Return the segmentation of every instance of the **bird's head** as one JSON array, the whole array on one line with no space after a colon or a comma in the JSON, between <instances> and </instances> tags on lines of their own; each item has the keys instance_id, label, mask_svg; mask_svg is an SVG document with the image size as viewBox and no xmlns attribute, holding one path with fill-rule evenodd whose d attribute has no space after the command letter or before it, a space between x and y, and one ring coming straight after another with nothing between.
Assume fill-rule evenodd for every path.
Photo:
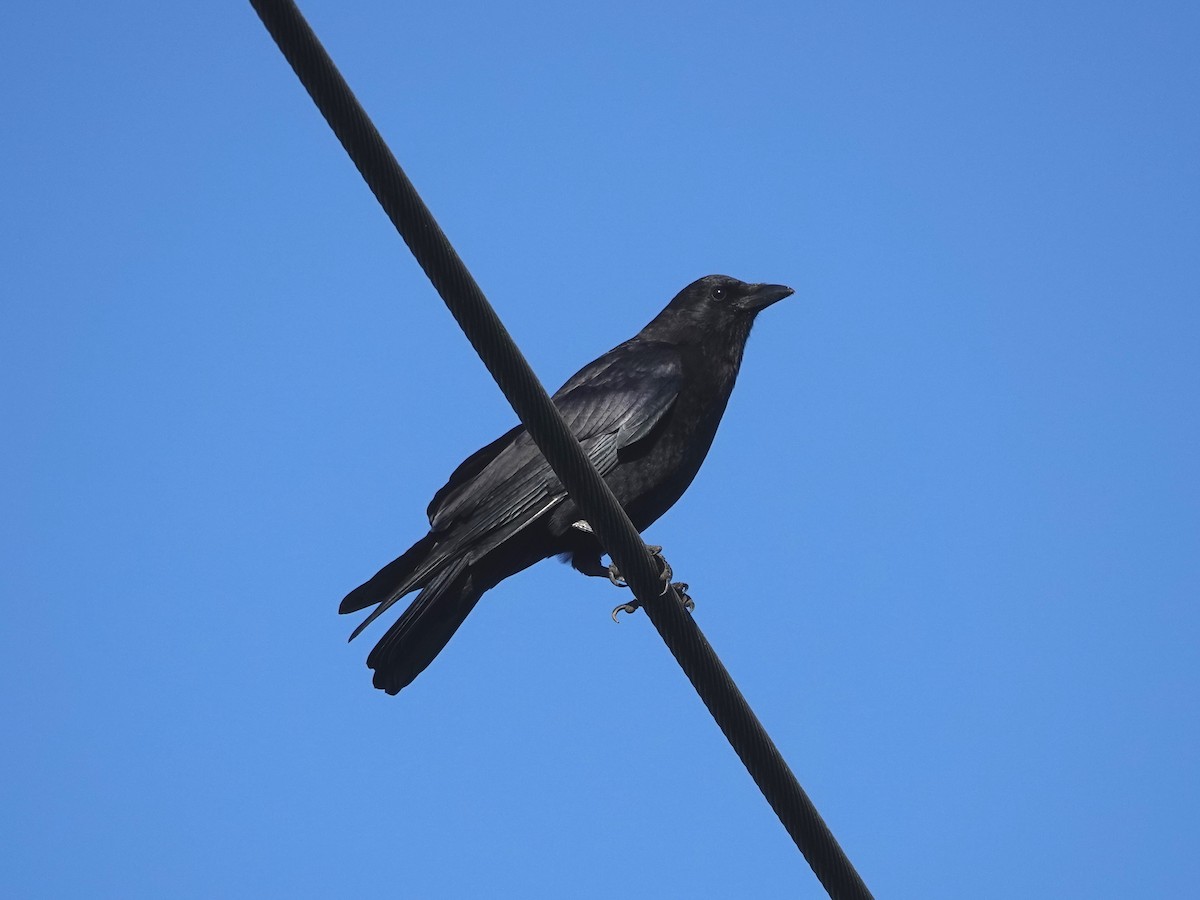
<instances>
[{"instance_id":1,"label":"bird's head","mask_svg":"<svg viewBox=\"0 0 1200 900\"><path fill-rule=\"evenodd\" d=\"M694 307L707 306L716 309L723 308L741 314L755 315L768 306L793 294L793 289L785 285L762 283L747 283L731 277L722 275L710 275L693 282L679 296L687 296L687 304Z\"/></svg>"},{"instance_id":2,"label":"bird's head","mask_svg":"<svg viewBox=\"0 0 1200 900\"><path fill-rule=\"evenodd\" d=\"M683 289L643 332L646 337L659 337L656 332L662 331L666 337L683 338L686 332L712 333L730 330L746 334L753 319L763 309L793 294L793 289L784 285L764 283L747 283L726 275L710 275L697 280Z\"/></svg>"}]
</instances>

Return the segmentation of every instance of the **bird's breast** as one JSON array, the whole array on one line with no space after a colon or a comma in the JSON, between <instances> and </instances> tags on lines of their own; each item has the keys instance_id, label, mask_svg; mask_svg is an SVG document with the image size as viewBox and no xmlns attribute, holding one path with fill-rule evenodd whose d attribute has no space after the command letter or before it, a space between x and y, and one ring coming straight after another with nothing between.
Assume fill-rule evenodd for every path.
<instances>
[{"instance_id":1,"label":"bird's breast","mask_svg":"<svg viewBox=\"0 0 1200 900\"><path fill-rule=\"evenodd\" d=\"M646 439L622 452L619 463L605 478L639 531L648 527L676 503L694 479L709 451L732 390L732 378L718 379L710 377L694 381L682 390L670 410Z\"/></svg>"}]
</instances>

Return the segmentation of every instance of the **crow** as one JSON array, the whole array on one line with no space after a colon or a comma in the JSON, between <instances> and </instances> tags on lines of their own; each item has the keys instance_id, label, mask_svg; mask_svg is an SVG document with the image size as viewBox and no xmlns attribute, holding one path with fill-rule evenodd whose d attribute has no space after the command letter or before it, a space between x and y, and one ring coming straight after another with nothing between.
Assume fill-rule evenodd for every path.
<instances>
[{"instance_id":1,"label":"crow","mask_svg":"<svg viewBox=\"0 0 1200 900\"><path fill-rule=\"evenodd\" d=\"M552 396L558 410L639 531L646 529L677 501L695 477L711 445L735 382L753 321L762 309L794 293L790 287L774 284L749 284L727 276L709 275L688 285L639 333L581 369ZM338 612L345 614L376 607L351 636L351 640L406 593L421 591L368 655L374 686L394 695L414 680L441 651L483 595L502 580L543 559L558 555L584 575L614 577L616 571L601 564L602 547L523 426L517 426L467 458L434 496L427 510L431 530L407 551L345 597Z\"/></svg>"}]
</instances>

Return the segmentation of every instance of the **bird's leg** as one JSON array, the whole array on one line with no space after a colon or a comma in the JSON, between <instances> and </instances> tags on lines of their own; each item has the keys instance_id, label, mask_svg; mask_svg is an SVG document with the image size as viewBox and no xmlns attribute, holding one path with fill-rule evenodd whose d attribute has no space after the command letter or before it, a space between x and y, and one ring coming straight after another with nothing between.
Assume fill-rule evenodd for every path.
<instances>
[{"instance_id":1,"label":"bird's leg","mask_svg":"<svg viewBox=\"0 0 1200 900\"><path fill-rule=\"evenodd\" d=\"M662 547L657 545L647 545L646 549L654 559L658 561L661 567L660 577L664 584L662 593L666 593L666 587L670 582L673 571L662 553ZM628 587L627 583L614 562L607 567L609 580L617 587Z\"/></svg>"},{"instance_id":2,"label":"bird's leg","mask_svg":"<svg viewBox=\"0 0 1200 900\"><path fill-rule=\"evenodd\" d=\"M689 612L694 611L696 605L693 599L687 594L688 584L683 582L675 582L668 585L668 587L674 588L680 597L683 606ZM615 622L619 621L616 615L620 612L631 614L639 608L639 604L635 601L627 604L620 605L614 608L612 612L612 617ZM666 594L666 587L662 593Z\"/></svg>"},{"instance_id":3,"label":"bird's leg","mask_svg":"<svg viewBox=\"0 0 1200 900\"><path fill-rule=\"evenodd\" d=\"M587 555L577 554L571 557L572 565L583 574L606 576L616 587L625 588L629 586L614 563L605 568L598 558ZM671 583L672 569L663 555L661 546L648 545L647 550L661 565L660 577L664 584L661 594L665 594L669 588L674 587L680 597L685 608L690 612L694 610L695 603L686 592L689 585L682 582ZM622 611L631 614L636 611L639 605L636 600L617 606L612 612L613 621L618 621L617 614ZM579 520L571 524L572 528L587 534L594 534L593 530L587 520Z\"/></svg>"},{"instance_id":4,"label":"bird's leg","mask_svg":"<svg viewBox=\"0 0 1200 900\"><path fill-rule=\"evenodd\" d=\"M609 579L613 585L619 588L629 588L628 584L621 576L615 563L608 565L608 575ZM618 622L617 614L623 610L626 614L632 614L637 610L638 604L635 598L634 601L616 606L612 611L611 615L614 622Z\"/></svg>"},{"instance_id":5,"label":"bird's leg","mask_svg":"<svg viewBox=\"0 0 1200 900\"><path fill-rule=\"evenodd\" d=\"M683 602L684 607L690 612L694 610L695 603L686 592L688 587L687 583L679 582L671 583L673 571L670 565L663 555L661 546L653 545L648 545L647 549L650 553L660 564L661 568L660 575L663 585L660 595L665 595L670 588L674 587ZM629 587L615 563L608 566L608 575L611 582L618 587ZM639 606L637 600L615 607L612 612L613 621L617 621L617 614L622 611L628 614L635 612Z\"/></svg>"}]
</instances>

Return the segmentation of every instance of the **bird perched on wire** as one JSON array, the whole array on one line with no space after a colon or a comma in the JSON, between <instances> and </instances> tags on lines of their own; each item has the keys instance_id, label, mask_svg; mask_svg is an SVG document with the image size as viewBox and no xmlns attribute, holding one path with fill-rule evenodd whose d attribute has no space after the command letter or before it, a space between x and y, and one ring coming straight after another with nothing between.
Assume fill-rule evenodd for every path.
<instances>
[{"instance_id":1,"label":"bird perched on wire","mask_svg":"<svg viewBox=\"0 0 1200 900\"><path fill-rule=\"evenodd\" d=\"M689 284L638 334L582 368L552 396L559 411L639 532L650 526L680 498L697 473L711 445L734 384L752 325L759 311L793 293L792 288L774 284L749 284L727 276L711 275ZM376 607L351 636L351 640L406 593L421 591L368 655L374 686L395 695L433 662L487 589L540 560L558 555L583 574L620 579L614 568L601 564L602 547L523 426L518 426L464 460L428 506L430 533L342 600L341 614Z\"/></svg>"}]
</instances>

